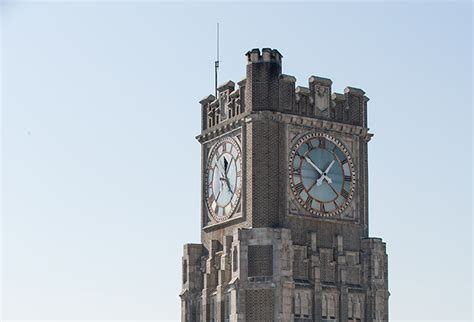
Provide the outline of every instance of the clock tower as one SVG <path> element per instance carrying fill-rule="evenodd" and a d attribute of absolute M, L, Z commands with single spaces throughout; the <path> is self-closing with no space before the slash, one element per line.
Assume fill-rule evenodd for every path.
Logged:
<path fill-rule="evenodd" d="M 363 90 L 347 86 L 343 94 L 331 92 L 332 80 L 311 75 L 308 87 L 295 86 L 296 78 L 282 73 L 282 55 L 275 49 L 252 49 L 247 54 L 246 78 L 236 84 L 230 81 L 217 88 L 217 97 L 210 95 L 201 100 L 201 133 L 197 138 L 201 145 L 202 182 L 201 223 L 201 244 L 185 244 L 182 262 L 182 321 L 388 321 L 388 279 L 386 245 L 380 238 L 369 237 L 368 220 L 368 143 L 371 137 L 367 123 L 367 98 Z"/>

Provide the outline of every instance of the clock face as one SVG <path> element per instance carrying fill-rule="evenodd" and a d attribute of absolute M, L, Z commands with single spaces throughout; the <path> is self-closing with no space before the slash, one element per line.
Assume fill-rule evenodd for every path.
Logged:
<path fill-rule="evenodd" d="M 240 201 L 242 180 L 242 174 L 241 153 L 239 145 L 233 139 L 228 137 L 221 140 L 215 144 L 210 153 L 206 170 L 205 186 L 206 198 L 206 203 L 210 214 L 215 220 L 220 221 L 227 219 L 235 212 Z"/>
<path fill-rule="evenodd" d="M 313 133 L 302 136 L 294 146 L 291 151 L 289 161 L 289 171 L 290 187 L 295 198 L 301 206 L 311 214 L 321 216 L 332 216 L 337 215 L 346 209 L 352 199 L 355 185 L 355 176 L 354 167 L 351 156 L 343 144 L 336 139 L 326 134 L 320 133 Z"/>

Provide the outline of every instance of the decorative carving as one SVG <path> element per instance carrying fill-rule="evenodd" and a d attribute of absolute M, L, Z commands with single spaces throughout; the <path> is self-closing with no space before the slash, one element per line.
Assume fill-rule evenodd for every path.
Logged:
<path fill-rule="evenodd" d="M 326 320 L 329 319 L 333 319 L 333 320 L 337 318 L 337 313 L 336 315 L 337 309 L 337 298 L 336 294 L 328 293 L 324 293 L 322 299 L 322 318 Z"/>
<path fill-rule="evenodd" d="M 328 91 L 328 88 L 327 87 L 323 87 L 320 86 L 316 87 L 316 93 L 317 93 L 319 97 L 323 97 Z"/>
<path fill-rule="evenodd" d="M 282 269 L 289 269 L 290 267 L 290 261 L 291 263 L 290 254 L 289 245 L 285 243 L 284 243 L 282 247 L 281 253 L 282 261 Z"/>
<path fill-rule="evenodd" d="M 238 251 L 236 246 L 234 246 L 232 254 L 232 263 L 233 271 L 236 272 L 238 268 Z"/>
<path fill-rule="evenodd" d="M 362 315 L 362 310 L 363 302 L 360 295 L 358 294 L 351 294 L 349 295 L 348 306 L 348 320 L 351 321 L 361 321 L 363 314 Z"/>
<path fill-rule="evenodd" d="M 316 106 L 321 112 L 327 110 L 330 106 L 330 102 L 329 87 L 321 86 L 316 86 L 315 89 L 315 94 L 316 92 L 315 99 L 315 104 Z"/>
<path fill-rule="evenodd" d="M 307 321 L 307 319 L 310 319 L 312 315 L 312 301 L 311 294 L 309 291 L 301 290 L 297 290 L 296 292 L 295 290 L 294 305 L 294 312 L 295 318 L 296 318 L 299 319 L 294 321 Z"/>

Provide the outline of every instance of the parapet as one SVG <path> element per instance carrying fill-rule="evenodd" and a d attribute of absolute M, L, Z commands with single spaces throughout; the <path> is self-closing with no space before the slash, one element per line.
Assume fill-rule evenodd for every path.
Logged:
<path fill-rule="evenodd" d="M 246 53 L 248 63 L 272 62 L 276 63 L 281 64 L 283 55 L 282 57 L 281 53 L 278 50 L 269 48 L 263 48 L 261 53 L 259 48 L 254 48 Z"/>
<path fill-rule="evenodd" d="M 355 87 L 346 87 L 343 93 L 332 93 L 332 79 L 315 76 L 309 77 L 308 86 L 296 86 L 296 80 L 294 76 L 282 74 L 281 70 L 282 56 L 278 50 L 267 48 L 253 49 L 246 53 L 247 59 L 247 77 L 238 83 L 238 88 L 235 88 L 235 83 L 230 80 L 217 88 L 217 98 L 212 95 L 208 95 L 200 101 L 202 108 L 202 131 L 212 128 L 227 120 L 238 117 L 245 112 L 250 113 L 264 110 L 297 115 L 348 124 L 367 128 L 367 103 L 369 99 L 363 90 Z"/>
<path fill-rule="evenodd" d="M 213 95 L 209 95 L 203 98 L 199 103 L 201 104 L 202 122 L 202 129 L 203 131 L 209 128 L 216 126 L 229 119 L 231 119 L 241 114 L 245 111 L 245 87 L 246 81 L 245 79 L 237 83 L 239 87 L 235 90 L 235 82 L 229 81 L 221 85 L 217 89 L 217 98 Z"/>
<path fill-rule="evenodd" d="M 347 87 L 344 91 L 344 94 L 336 93 L 332 93 L 332 79 L 315 76 L 309 76 L 308 87 L 299 86 L 295 87 L 289 87 L 287 83 L 283 79 L 287 79 L 291 76 L 282 75 L 280 83 L 280 92 L 279 90 L 280 101 L 279 108 L 283 112 L 321 119 L 334 121 L 358 126 L 367 127 L 366 112 L 366 104 L 368 100 L 363 90 L 351 87 Z"/>

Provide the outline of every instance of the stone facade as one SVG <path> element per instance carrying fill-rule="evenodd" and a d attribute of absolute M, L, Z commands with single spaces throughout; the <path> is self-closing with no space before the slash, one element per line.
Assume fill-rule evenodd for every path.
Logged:
<path fill-rule="evenodd" d="M 232 80 L 218 88 L 218 98 L 210 95 L 201 100 L 202 118 L 202 133 L 197 137 L 202 146 L 202 183 L 203 199 L 201 213 L 201 244 L 188 244 L 184 246 L 182 292 L 182 321 L 388 321 L 388 279 L 386 246 L 381 239 L 368 237 L 368 182 L 367 145 L 371 137 L 367 125 L 367 98 L 361 89 L 347 87 L 343 94 L 331 93 L 332 80 L 314 76 L 309 77 L 309 87 L 295 87 L 296 78 L 281 73 L 282 56 L 277 50 L 265 48 L 261 50 L 253 49 L 247 53 L 247 77 L 238 83 L 238 88 Z M 290 151 L 298 139 L 308 132 L 324 133 L 341 141 L 349 152 L 354 165 L 355 181 L 354 191 L 348 207 L 335 216 L 329 217 L 311 215 L 296 201 L 289 186 L 288 162 Z M 232 215 L 224 220 L 217 220 L 205 199 L 208 187 L 206 172 L 210 152 L 222 137 L 231 137 L 241 148 L 241 168 L 242 188 L 239 192 L 239 203 Z"/>

